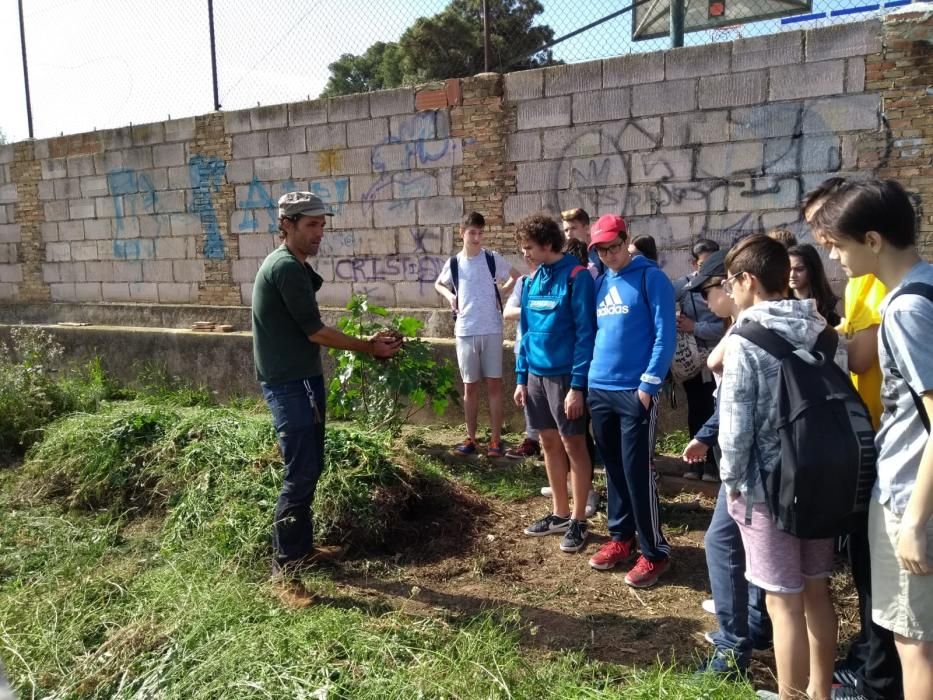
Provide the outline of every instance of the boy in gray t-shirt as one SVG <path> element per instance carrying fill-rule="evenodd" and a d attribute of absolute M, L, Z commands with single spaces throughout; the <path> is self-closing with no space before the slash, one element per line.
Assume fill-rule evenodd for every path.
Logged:
<path fill-rule="evenodd" d="M 849 278 L 873 273 L 890 291 L 882 305 L 882 321 L 879 336 L 879 357 L 883 375 L 882 401 L 884 410 L 876 440 L 879 451 L 878 474 L 869 515 L 869 536 L 871 563 L 872 616 L 874 623 L 893 632 L 903 672 L 905 698 L 928 697 L 933 684 L 933 487 L 933 439 L 929 430 L 933 411 L 933 331 L 933 266 L 922 260 L 916 248 L 916 216 L 909 197 L 897 182 L 875 180 L 847 183 L 830 196 L 816 214 L 813 223 L 831 247 L 831 258 L 838 259 Z"/>
<path fill-rule="evenodd" d="M 520 273 L 498 253 L 485 250 L 481 245 L 485 221 L 479 212 L 472 212 L 465 217 L 460 229 L 464 247 L 457 255 L 446 262 L 435 283 L 435 288 L 448 302 L 456 315 L 455 332 L 458 363 L 464 385 L 464 405 L 467 434 L 466 440 L 455 447 L 456 454 L 467 456 L 477 452 L 476 437 L 478 417 L 480 381 L 485 378 L 489 403 L 490 427 L 491 436 L 487 451 L 488 457 L 502 457 L 501 432 L 503 417 L 501 380 L 502 374 L 503 328 L 501 294 L 497 285 L 503 282 L 510 282 L 504 289 L 508 290 Z"/>

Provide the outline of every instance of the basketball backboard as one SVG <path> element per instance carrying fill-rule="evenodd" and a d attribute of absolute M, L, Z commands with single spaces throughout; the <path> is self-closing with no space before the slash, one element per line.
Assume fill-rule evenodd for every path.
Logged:
<path fill-rule="evenodd" d="M 812 7 L 812 0 L 686 0 L 685 32 L 690 32 L 746 23 L 778 17 L 809 13 Z M 657 38 L 670 35 L 670 0 L 649 0 L 636 6 L 632 13 L 632 39 L 637 40 Z"/>

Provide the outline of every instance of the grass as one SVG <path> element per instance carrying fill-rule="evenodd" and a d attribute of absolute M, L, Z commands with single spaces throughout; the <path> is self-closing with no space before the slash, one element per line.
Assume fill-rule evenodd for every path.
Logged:
<path fill-rule="evenodd" d="M 246 568 L 232 568 L 197 536 L 183 549 L 166 553 L 160 547 L 158 522 L 129 525 L 104 513 L 62 512 L 54 504 L 24 510 L 9 501 L 9 484 L 21 475 L 0 475 L 0 505 L 8 515 L 0 521 L 0 558 L 4 571 L 0 587 L 0 646 L 20 697 L 85 698 L 174 698 L 192 700 L 222 697 L 253 698 L 637 698 L 750 698 L 749 688 L 709 678 L 697 680 L 663 667 L 639 671 L 588 661 L 582 652 L 543 654 L 523 650 L 518 612 L 508 609 L 467 616 L 417 617 L 375 606 L 323 578 L 307 580 L 323 598 L 320 605 L 304 610 L 283 609 L 269 593 L 261 575 Z"/>
<path fill-rule="evenodd" d="M 691 441 L 691 437 L 687 430 L 677 429 L 661 435 L 658 439 L 656 447 L 658 453 L 673 456 L 680 457 L 687 445 Z"/>
<path fill-rule="evenodd" d="M 227 558 L 251 561 L 268 551 L 269 518 L 281 487 L 282 472 L 275 434 L 268 416 L 237 408 L 164 405 L 147 401 L 109 403 L 96 414 L 74 414 L 54 423 L 46 431 L 45 439 L 30 452 L 24 468 L 25 488 L 36 498 L 60 498 L 69 508 L 103 509 L 122 519 L 138 517 L 154 511 L 167 514 L 162 543 L 170 548 L 182 545 L 197 532 Z M 315 533 L 320 541 L 365 549 L 379 546 L 398 523 L 422 478 L 416 471 L 387 459 L 390 449 L 385 437 L 346 427 L 329 427 L 325 453 L 326 465 L 315 506 Z"/>
<path fill-rule="evenodd" d="M 156 393 L 140 400 L 102 404 L 98 412 L 71 415 L 50 424 L 22 467 L 0 471 L 0 651 L 20 698 L 89 699 L 328 698 L 530 698 L 723 699 L 753 698 L 751 688 L 713 678 L 695 678 L 664 665 L 638 670 L 589 660 L 584 651 L 546 652 L 522 644 L 525 630 L 518 610 L 507 607 L 470 615 L 437 609 L 418 616 L 395 609 L 384 600 L 319 572 L 304 579 L 321 603 L 301 611 L 283 607 L 272 594 L 266 578 L 269 524 L 282 475 L 269 415 L 248 404 L 220 408 L 200 400 L 165 400 Z M 525 498 L 544 482 L 540 464 L 496 466 L 484 459 L 448 467 L 431 458 L 411 456 L 419 441 L 415 435 L 403 449 L 381 436 L 340 425 L 328 429 L 327 469 L 319 487 L 315 515 L 318 534 L 366 552 L 394 533 L 406 510 L 444 507 L 443 488 L 452 473 L 495 499 Z M 407 454 L 404 465 L 391 455 Z"/>

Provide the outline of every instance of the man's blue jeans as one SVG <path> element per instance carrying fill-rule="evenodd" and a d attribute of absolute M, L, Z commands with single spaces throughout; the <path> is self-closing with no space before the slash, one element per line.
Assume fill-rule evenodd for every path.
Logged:
<path fill-rule="evenodd" d="M 747 669 L 750 660 L 753 646 L 760 647 L 768 645 L 771 640 L 771 622 L 766 610 L 764 591 L 746 581 L 745 574 L 745 554 L 738 526 L 728 512 L 726 486 L 721 486 L 711 522 L 705 536 L 705 552 L 719 629 L 711 635 L 717 651 L 734 654 L 739 669 Z"/>
<path fill-rule="evenodd" d="M 324 466 L 325 395 L 323 376 L 281 383 L 261 383 L 264 397 L 271 411 L 280 449 L 284 463 L 284 483 L 276 505 L 273 528 L 273 540 L 274 558 L 280 565 L 294 562 L 311 553 L 313 548 L 312 504 L 316 487 Z"/>

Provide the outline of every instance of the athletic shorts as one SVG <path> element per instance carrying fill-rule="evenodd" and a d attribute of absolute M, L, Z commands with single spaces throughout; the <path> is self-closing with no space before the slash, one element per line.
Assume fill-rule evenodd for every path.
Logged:
<path fill-rule="evenodd" d="M 744 497 L 734 501 L 729 499 L 728 512 L 738 524 L 746 556 L 746 579 L 760 588 L 773 593 L 798 593 L 803 591 L 805 579 L 827 578 L 831 575 L 834 557 L 834 539 L 801 539 L 778 529 L 773 520 L 766 504 L 757 504 L 753 506 L 750 526 L 746 524 L 746 503 Z"/>
<path fill-rule="evenodd" d="M 872 620 L 880 626 L 906 638 L 926 642 L 933 641 L 933 575 L 914 575 L 901 568 L 896 556 L 896 547 L 901 518 L 887 507 L 873 500 L 870 505 L 869 516 L 869 543 L 871 564 Z M 933 520 L 927 523 L 927 561 L 933 557 Z"/>
<path fill-rule="evenodd" d="M 463 383 L 475 383 L 484 378 L 491 379 L 501 379 L 503 363 L 503 337 L 501 333 L 485 335 L 461 336 L 456 337 L 456 348 L 458 363 Z"/>
<path fill-rule="evenodd" d="M 584 415 L 574 420 L 567 419 L 564 409 L 564 401 L 570 389 L 571 376 L 542 377 L 529 373 L 528 378 L 526 400 L 526 418 L 528 426 L 535 431 L 557 429 L 562 436 L 586 434 L 586 416 L 584 400 Z"/>

